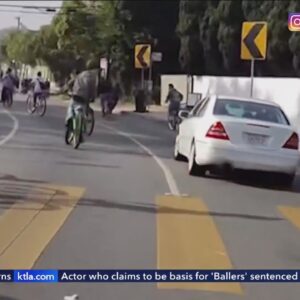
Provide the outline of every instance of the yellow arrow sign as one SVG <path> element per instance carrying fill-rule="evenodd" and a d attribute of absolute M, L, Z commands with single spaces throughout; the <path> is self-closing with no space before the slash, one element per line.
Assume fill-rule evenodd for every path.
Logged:
<path fill-rule="evenodd" d="M 135 46 L 135 68 L 142 69 L 149 68 L 151 63 L 151 45 L 147 44 L 140 44 Z"/>
<path fill-rule="evenodd" d="M 267 22 L 243 22 L 242 30 L 241 43 L 241 59 L 246 60 L 266 60 L 267 42 Z"/>

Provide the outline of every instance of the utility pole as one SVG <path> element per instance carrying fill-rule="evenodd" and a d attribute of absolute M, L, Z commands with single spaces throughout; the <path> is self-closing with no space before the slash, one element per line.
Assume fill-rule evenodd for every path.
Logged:
<path fill-rule="evenodd" d="M 21 29 L 21 18 L 19 15 L 17 18 L 16 16 L 17 22 L 17 30 L 20 31 Z M 18 76 L 17 65 L 15 61 L 13 64 L 13 66 L 15 74 L 16 75 Z"/>

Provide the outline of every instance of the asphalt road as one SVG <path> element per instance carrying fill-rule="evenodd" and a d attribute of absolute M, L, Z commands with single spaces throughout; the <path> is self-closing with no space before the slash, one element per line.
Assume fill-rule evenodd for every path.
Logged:
<path fill-rule="evenodd" d="M 256 176 L 250 179 L 248 174 L 244 174 L 239 181 L 230 181 L 225 178 L 215 177 L 200 178 L 188 176 L 186 163 L 176 162 L 172 159 L 174 134 L 167 129 L 163 114 L 158 113 L 138 115 L 133 113 L 118 114 L 104 121 L 97 113 L 95 133 L 77 151 L 64 144 L 64 124 L 65 108 L 51 103 L 44 118 L 26 115 L 24 101 L 16 101 L 10 113 L 0 112 L 0 268 L 69 269 L 140 269 L 171 268 L 230 269 L 300 269 L 300 177 L 297 178 L 292 190 L 282 190 L 261 183 L 261 179 Z M 80 299 L 96 300 L 133 299 L 193 300 L 204 299 L 250 299 L 299 300 L 300 284 L 178 284 L 99 284 L 69 283 L 52 285 L 40 284 L 1 284 L 0 300 L 47 300 L 62 299 L 67 295 L 79 294 Z M 175 190 L 180 195 L 167 195 Z"/>

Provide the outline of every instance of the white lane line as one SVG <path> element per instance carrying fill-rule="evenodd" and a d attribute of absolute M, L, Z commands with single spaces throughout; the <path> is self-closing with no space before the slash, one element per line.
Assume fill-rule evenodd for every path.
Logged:
<path fill-rule="evenodd" d="M 0 146 L 4 145 L 6 143 L 11 139 L 13 138 L 19 128 L 19 123 L 18 119 L 14 116 L 8 111 L 6 110 L 4 110 L 0 112 L 6 114 L 12 119 L 14 124 L 12 129 L 9 134 L 4 137 L 4 138 L 0 140 Z"/>
<path fill-rule="evenodd" d="M 166 180 L 169 187 L 169 190 L 171 194 L 176 196 L 180 196 L 180 192 L 178 186 L 174 177 L 172 173 L 166 164 L 158 157 L 147 147 L 133 137 L 128 133 L 120 131 L 112 127 L 101 123 L 100 126 L 104 127 L 118 134 L 127 138 L 137 145 L 141 148 L 153 158 L 161 169 L 162 170 Z"/>

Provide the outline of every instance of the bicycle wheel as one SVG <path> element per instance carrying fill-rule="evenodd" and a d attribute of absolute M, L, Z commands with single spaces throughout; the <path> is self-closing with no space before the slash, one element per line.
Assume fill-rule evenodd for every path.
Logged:
<path fill-rule="evenodd" d="M 74 149 L 77 149 L 79 146 L 81 142 L 82 130 L 82 123 L 83 117 L 82 119 L 82 114 L 79 114 L 75 116 L 73 120 L 73 134 L 72 145 Z"/>
<path fill-rule="evenodd" d="M 38 100 L 37 108 L 37 112 L 40 117 L 44 116 L 46 112 L 47 106 L 46 100 L 45 96 L 40 96 Z"/>
<path fill-rule="evenodd" d="M 67 128 L 66 126 L 65 138 L 65 142 L 68 146 L 69 145 L 72 143 L 73 135 L 73 120 L 70 120 L 68 123 Z"/>
<path fill-rule="evenodd" d="M 86 121 L 85 119 L 86 127 L 86 132 L 88 136 L 91 136 L 94 130 L 95 122 L 94 116 L 94 112 L 90 107 L 87 112 Z"/>
<path fill-rule="evenodd" d="M 29 94 L 26 101 L 27 112 L 30 114 L 33 114 L 34 110 L 33 103 L 33 96 L 30 94 Z"/>

